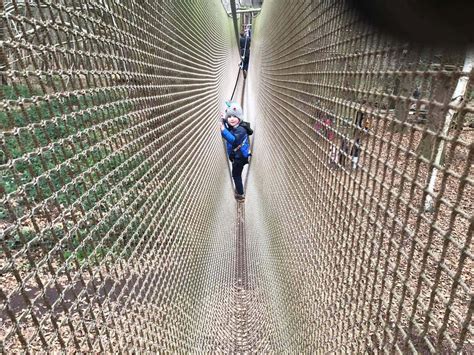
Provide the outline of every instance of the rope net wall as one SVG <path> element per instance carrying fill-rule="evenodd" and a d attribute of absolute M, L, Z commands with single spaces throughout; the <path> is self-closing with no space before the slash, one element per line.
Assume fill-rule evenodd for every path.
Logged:
<path fill-rule="evenodd" d="M 121 1 L 65 1 L 4 1 L 2 14 L 2 95 L 1 99 L 2 147 L 1 247 L 0 338 L 4 351 L 71 349 L 114 352 L 127 350 L 194 349 L 215 324 L 204 322 L 210 302 L 218 297 L 223 305 L 233 283 L 233 254 L 224 259 L 219 248 L 233 248 L 235 208 L 217 125 L 220 104 L 233 88 L 227 74 L 236 72 L 237 51 L 230 21 L 219 2 Z"/>
<path fill-rule="evenodd" d="M 284 1 L 267 1 L 256 22 L 245 104 L 256 125 L 255 148 L 245 205 L 235 204 L 217 126 L 219 107 L 232 91 L 238 60 L 232 24 L 219 1 L 163 1 L 64 0 L 2 1 L 0 30 L 1 110 L 0 310 L 2 350 L 160 351 L 378 351 L 472 351 L 472 161 L 472 77 L 466 72 L 473 54 L 414 46 L 388 39 L 366 26 L 339 2 L 301 2 L 301 6 L 286 6 Z"/>
<path fill-rule="evenodd" d="M 440 50 L 398 42 L 361 23 L 355 13 L 340 2 L 301 2 L 299 6 L 287 6 L 286 2 L 267 1 L 256 23 L 251 69 L 256 98 L 257 135 L 246 206 L 248 239 L 260 253 L 261 285 L 272 313 L 284 318 L 284 328 L 280 328 L 278 350 L 293 348 L 303 351 L 360 353 L 382 350 L 389 352 L 473 352 L 472 310 L 473 160 L 473 81 L 471 72 L 474 52 Z"/>

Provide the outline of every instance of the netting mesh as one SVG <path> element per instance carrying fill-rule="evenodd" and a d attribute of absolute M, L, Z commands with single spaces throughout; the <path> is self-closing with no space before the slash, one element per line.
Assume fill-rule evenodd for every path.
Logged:
<path fill-rule="evenodd" d="M 175 1 L 62 0 L 2 1 L 0 30 L 1 140 L 0 338 L 2 350 L 161 351 L 266 351 L 437 352 L 472 351 L 472 329 L 473 129 L 472 51 L 435 49 L 395 41 L 366 26 L 339 1 L 303 2 L 294 7 L 282 1 L 267 1 L 255 23 L 244 109 L 256 132 L 246 203 L 235 205 L 217 124 L 220 106 L 231 94 L 239 60 L 232 24 L 219 1 Z"/>
<path fill-rule="evenodd" d="M 275 276 L 263 280 L 261 287 L 271 293 L 274 313 L 284 316 L 288 343 L 282 345 L 317 351 L 348 351 L 359 353 L 372 350 L 436 352 L 472 350 L 472 281 L 473 259 L 471 247 L 473 215 L 472 127 L 473 105 L 472 76 L 469 72 L 473 62 L 473 52 L 439 50 L 397 42 L 366 26 L 340 2 L 305 2 L 289 8 L 285 2 L 266 3 L 257 23 L 253 52 L 255 68 L 260 75 L 252 77 L 256 90 L 257 135 L 247 205 L 247 234 L 256 236 L 257 249 L 266 250 L 261 269 Z M 433 172 L 437 173 L 434 188 L 430 188 Z M 450 107 L 457 112 L 449 123 Z M 457 89 L 467 82 L 465 93 Z"/>
<path fill-rule="evenodd" d="M 233 84 L 226 78 L 236 60 L 231 25 L 220 3 L 211 2 L 127 1 L 4 1 L 3 7 L 2 84 L 2 181 L 1 336 L 3 348 L 11 351 L 22 347 L 29 350 L 75 348 L 86 351 L 193 349 L 211 324 L 200 324 L 208 305 L 205 298 L 217 292 L 223 300 L 233 285 L 231 257 L 221 266 L 216 247 L 232 247 L 233 223 L 219 223 L 234 218 L 235 212 L 217 127 L 219 105 Z M 219 267 L 223 272 L 208 286 L 210 275 Z"/>

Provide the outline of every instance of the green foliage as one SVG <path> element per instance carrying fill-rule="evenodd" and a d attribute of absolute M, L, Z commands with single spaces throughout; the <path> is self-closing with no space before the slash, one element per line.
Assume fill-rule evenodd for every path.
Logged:
<path fill-rule="evenodd" d="M 6 85 L 0 86 L 2 92 L 6 100 L 15 100 L 19 98 L 31 98 L 32 96 L 39 95 L 39 91 L 33 89 L 32 91 L 25 85 L 18 84 L 16 85 Z"/>
<path fill-rule="evenodd" d="M 29 244 L 30 250 L 34 249 L 37 254 L 41 249 L 48 251 L 54 246 L 56 241 L 63 239 L 61 243 L 60 253 L 65 260 L 69 259 L 69 262 L 77 261 L 80 265 L 87 261 L 91 263 L 99 263 L 110 251 L 110 246 L 104 246 L 96 247 L 95 242 L 99 241 L 90 240 L 85 242 L 78 236 L 86 235 L 87 230 L 80 229 L 70 238 L 62 239 L 66 236 L 64 226 L 59 224 L 52 228 L 44 230 L 41 237 L 37 234 L 34 228 L 26 226 L 22 227 L 13 235 L 7 239 L 6 244 L 9 250 L 21 250 L 25 245 Z M 67 223 L 69 229 L 73 226 L 72 222 Z M 0 255 L 4 253 L 3 248 L 0 248 Z"/>
<path fill-rule="evenodd" d="M 139 226 L 136 220 L 132 225 L 129 217 L 119 220 L 123 215 L 118 211 L 110 211 L 118 203 L 118 194 L 105 197 L 112 187 L 122 184 L 119 195 L 133 186 L 151 168 L 151 164 L 143 164 L 143 157 L 128 160 L 135 152 L 126 150 L 118 153 L 114 147 L 98 144 L 106 138 L 116 134 L 133 124 L 127 114 L 133 110 L 133 103 L 122 103 L 123 95 L 114 91 L 49 98 L 41 92 L 30 93 L 28 87 L 17 85 L 14 90 L 10 87 L 1 87 L 5 99 L 9 100 L 7 112 L 0 112 L 0 125 L 4 133 L 4 143 L 0 157 L 2 164 L 11 164 L 0 172 L 0 185 L 8 196 L 9 206 L 0 206 L 0 221 L 7 224 L 30 212 L 32 206 L 42 205 L 52 221 L 62 209 L 69 208 L 77 216 L 94 209 L 109 214 L 100 218 L 100 227 L 96 227 L 98 215 L 87 217 L 83 225 L 72 233 L 68 232 L 74 227 L 72 220 L 65 219 L 66 227 L 59 223 L 53 227 L 46 227 L 46 218 L 39 214 L 34 215 L 35 222 L 41 230 L 41 235 L 31 226 L 12 231 L 8 237 L 7 249 L 19 250 L 29 244 L 38 254 L 56 248 L 54 255 L 68 260 L 68 264 L 96 263 L 112 253 L 122 253 L 126 238 L 117 245 L 117 239 L 128 227 L 133 233 Z M 120 204 L 124 207 L 129 205 L 136 196 L 131 196 Z M 99 130 L 95 126 L 107 121 L 106 126 Z M 141 170 L 131 174 L 139 165 Z M 149 174 L 146 181 L 154 178 Z"/>
<path fill-rule="evenodd" d="M 81 243 L 81 239 L 74 237 L 70 242 L 70 249 L 65 249 L 62 253 L 65 260 L 71 259 L 68 261 L 77 261 L 81 265 L 87 261 L 93 263 L 100 262 L 107 254 L 110 249 L 103 247 L 96 247 L 90 243 Z"/>
<path fill-rule="evenodd" d="M 59 98 L 49 99 L 38 92 L 31 92 L 25 85 L 1 86 L 5 99 L 11 100 L 8 112 L 0 112 L 0 125 L 4 133 L 4 145 L 0 155 L 0 163 L 5 164 L 14 159 L 13 169 L 0 170 L 0 183 L 6 194 L 15 195 L 22 187 L 25 191 L 27 198 L 32 204 L 38 203 L 58 192 L 57 203 L 66 206 L 78 199 L 88 188 L 85 183 L 69 186 L 63 191 L 58 191 L 66 185 L 71 183 L 75 177 L 101 162 L 112 152 L 110 147 L 96 146 L 104 137 L 94 129 L 87 129 L 103 122 L 114 119 L 119 123 L 107 126 L 106 136 L 117 133 L 127 125 L 129 119 L 124 117 L 132 108 L 131 104 L 118 104 L 100 108 L 100 105 L 121 100 L 120 95 L 113 91 L 84 95 L 72 95 Z M 126 157 L 117 155 L 107 163 L 100 166 L 100 175 L 105 175 L 121 164 Z M 15 216 L 24 215 L 26 207 L 24 199 L 17 197 L 13 207 Z M 107 192 L 102 189 L 88 199 L 85 207 L 90 208 Z M 3 206 L 0 210 L 0 220 L 14 219 Z M 99 178 L 99 173 L 95 172 L 89 176 L 96 182 Z M 36 95 L 35 100 L 20 104 L 25 99 L 30 99 Z M 127 175 L 128 171 L 122 171 L 119 178 Z M 41 149 L 41 156 L 36 153 Z M 70 163 L 60 165 L 68 160 Z M 86 154 L 79 155 L 82 151 Z"/>

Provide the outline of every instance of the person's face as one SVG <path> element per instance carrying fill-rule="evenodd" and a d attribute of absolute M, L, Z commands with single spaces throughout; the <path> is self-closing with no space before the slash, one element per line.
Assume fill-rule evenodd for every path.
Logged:
<path fill-rule="evenodd" d="M 228 119 L 228 123 L 233 127 L 234 127 L 239 123 L 239 119 L 238 118 L 234 116 L 230 116 Z"/>

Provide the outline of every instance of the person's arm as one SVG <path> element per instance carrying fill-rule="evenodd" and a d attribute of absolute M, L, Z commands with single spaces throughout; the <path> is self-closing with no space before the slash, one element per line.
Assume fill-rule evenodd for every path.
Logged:
<path fill-rule="evenodd" d="M 235 129 L 233 133 L 226 129 L 221 130 L 221 133 L 224 139 L 231 144 L 233 148 L 236 148 L 238 145 L 242 144 L 245 139 L 247 133 L 244 127 L 237 127 L 239 128 Z"/>
<path fill-rule="evenodd" d="M 235 142 L 236 138 L 228 129 L 224 128 L 225 129 L 221 129 L 221 134 L 224 139 L 231 144 L 233 144 Z"/>

